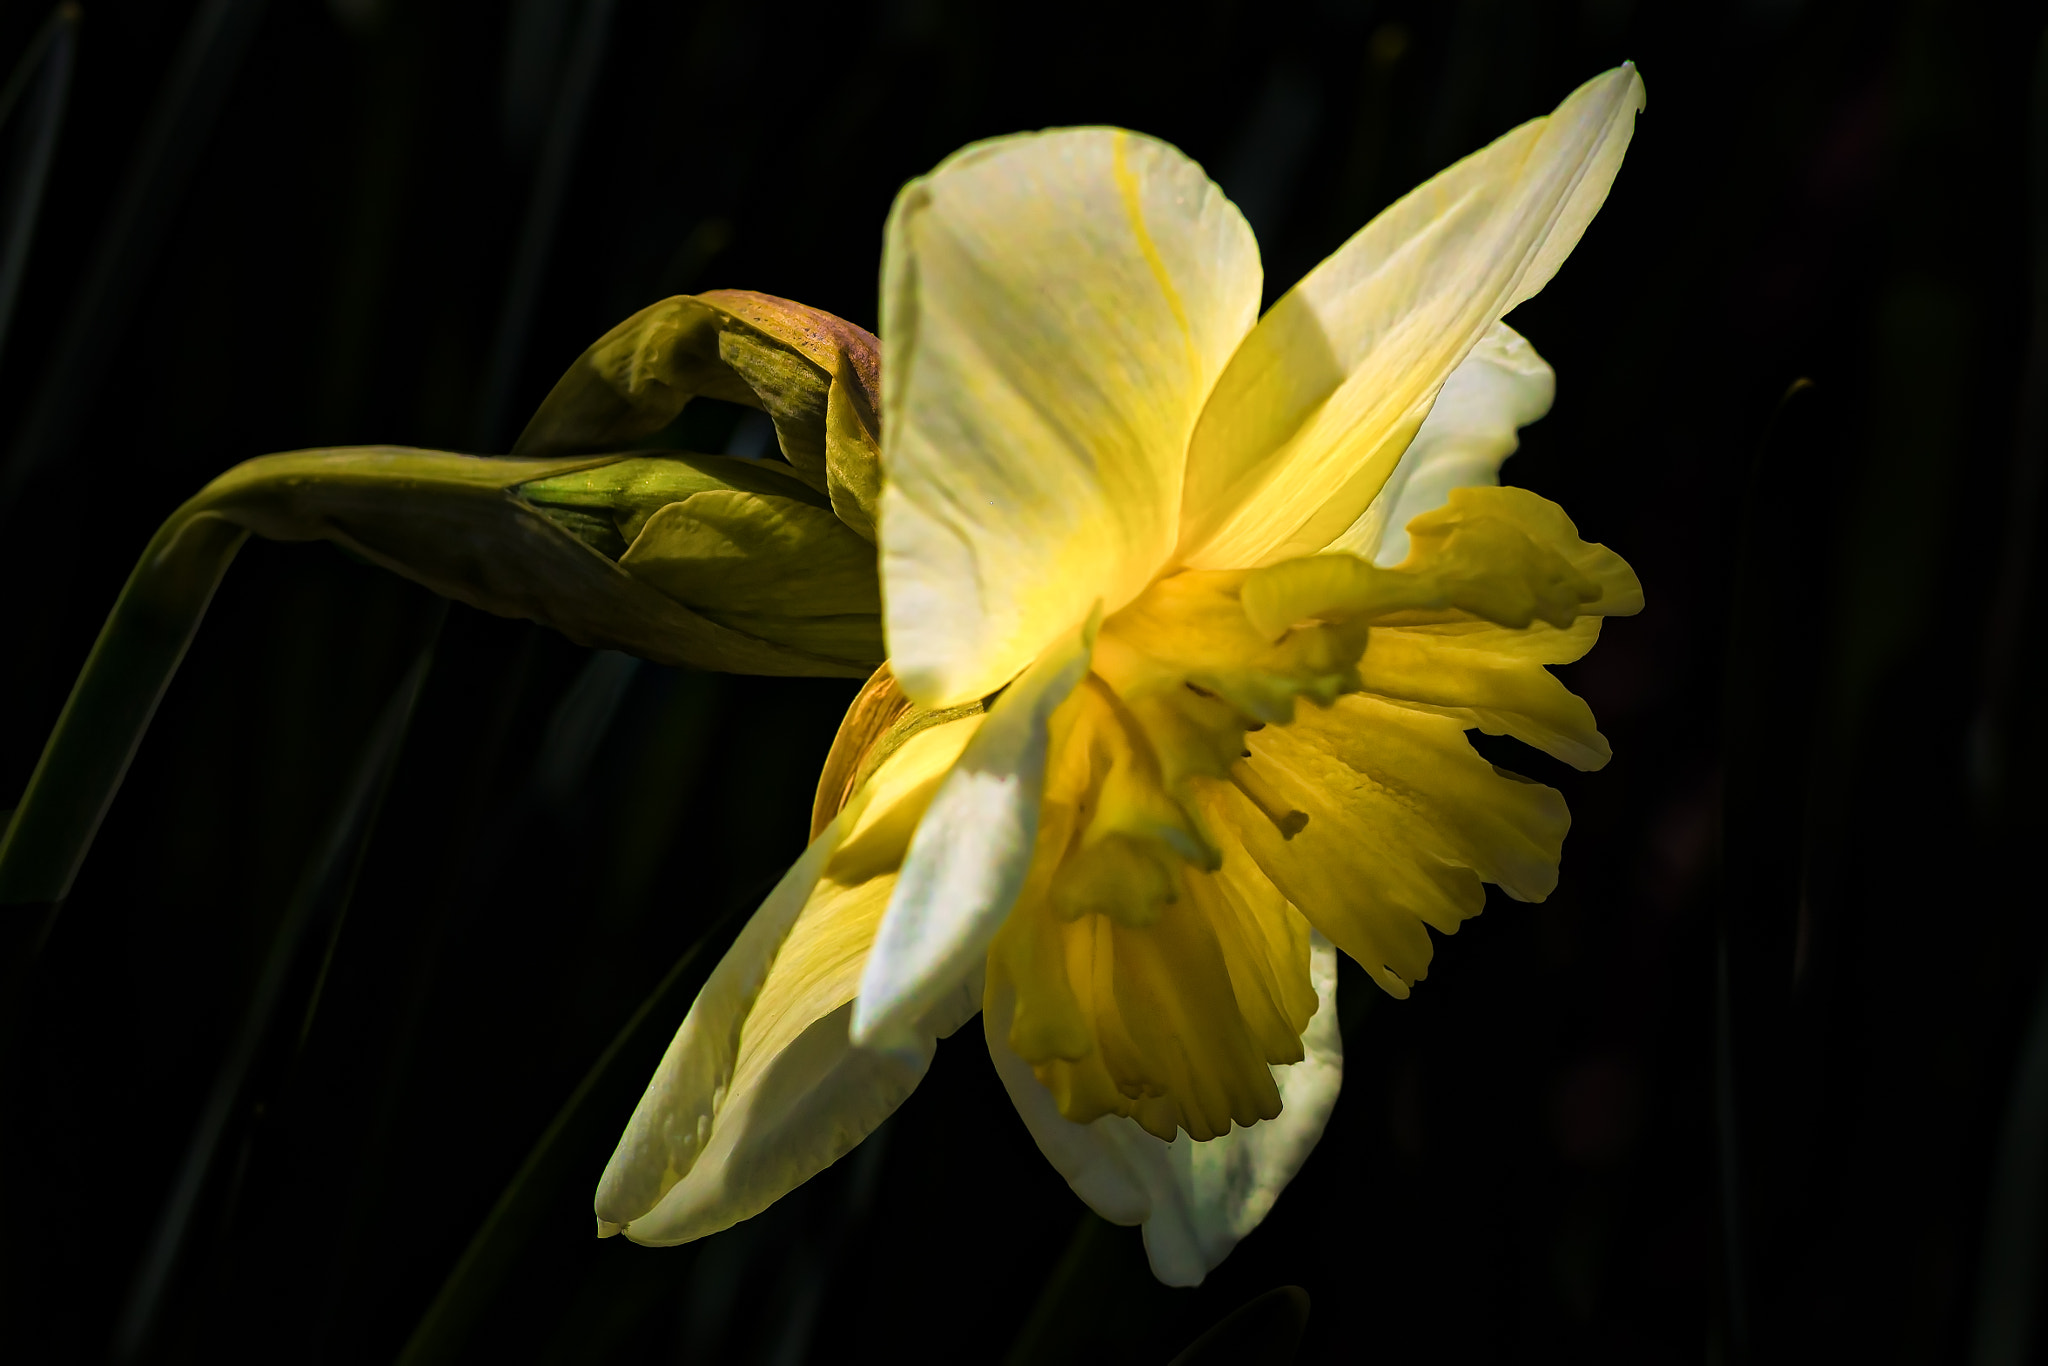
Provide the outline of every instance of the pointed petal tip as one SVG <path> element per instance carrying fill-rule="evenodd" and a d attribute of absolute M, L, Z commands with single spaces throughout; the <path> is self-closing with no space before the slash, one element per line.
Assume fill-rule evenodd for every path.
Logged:
<path fill-rule="evenodd" d="M 1616 70 L 1620 73 L 1625 73 L 1632 82 L 1635 108 L 1639 114 L 1646 108 L 1646 88 L 1640 72 L 1632 59 L 1623 62 Z"/>
<path fill-rule="evenodd" d="M 603 1239 L 614 1237 L 624 1231 L 626 1225 L 609 1221 L 602 1218 L 596 1219 L 597 1237 Z"/>
<path fill-rule="evenodd" d="M 1186 1247 L 1154 1236 L 1152 1223 L 1148 1222 L 1144 1229 L 1144 1244 L 1149 1268 L 1158 1283 L 1172 1289 L 1192 1289 L 1201 1286 L 1210 1268 L 1198 1257 L 1190 1256 Z"/>
<path fill-rule="evenodd" d="M 853 1015 L 849 1029 L 849 1040 L 855 1047 L 900 1059 L 913 1066 L 919 1065 L 926 1052 L 926 1047 L 913 1026 L 902 1018 L 901 1013 L 888 1008 L 896 1004 L 894 998 L 880 1001 L 864 996 L 855 998 Z"/>

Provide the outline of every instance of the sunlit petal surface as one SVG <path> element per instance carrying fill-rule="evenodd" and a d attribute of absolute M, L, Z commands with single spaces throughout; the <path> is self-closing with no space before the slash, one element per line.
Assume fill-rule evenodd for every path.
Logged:
<path fill-rule="evenodd" d="M 967 148 L 901 192 L 888 224 L 883 277 L 884 411 L 883 581 L 892 664 L 908 696 L 934 707 L 977 699 L 1016 676 L 1035 655 L 1082 622 L 1098 601 L 1111 612 L 1141 592 L 1173 550 L 1187 438 L 1211 386 L 1256 315 L 1262 280 L 1255 241 L 1241 216 L 1194 163 L 1164 143 L 1118 129 L 1074 129 L 999 139 Z"/>
<path fill-rule="evenodd" d="M 621 1152 L 637 1198 L 602 1216 L 644 1240 L 677 1241 L 732 1222 L 843 1152 L 917 1084 L 939 1037 L 981 1003 L 990 1056 L 1037 1143 L 1082 1198 L 1111 1221 L 1142 1225 L 1154 1273 L 1167 1284 L 1196 1285 L 1258 1224 L 1319 1139 L 1342 1081 L 1334 996 L 1339 949 L 1396 998 L 1427 976 L 1435 943 L 1485 906 L 1487 883 L 1524 902 L 1552 892 L 1570 819 L 1561 794 L 1481 758 L 1467 732 L 1507 734 L 1584 769 L 1610 756 L 1589 709 L 1547 670 L 1589 650 L 1605 617 L 1639 611 L 1643 593 L 1628 565 L 1539 495 L 1498 484 L 1501 463 L 1554 397 L 1551 367 L 1499 318 L 1552 276 L 1608 192 L 1643 99 L 1640 80 L 1624 66 L 1431 181 L 1379 217 L 1253 326 L 1258 260 L 1241 219 L 1194 165 L 1165 145 L 1112 130 L 1071 130 L 981 143 L 905 190 L 891 219 L 885 264 L 883 582 L 891 661 L 850 710 L 824 786 L 807 884 L 780 890 L 719 972 L 760 985 L 756 998 L 720 983 L 703 1028 L 737 1044 L 677 1072 L 652 1113 L 705 1129 L 694 1170 L 632 1130 Z"/>
<path fill-rule="evenodd" d="M 1318 935 L 1311 941 L 1310 972 L 1315 998 L 1314 1014 L 1301 1034 L 1302 1060 L 1270 1069 L 1284 1108 L 1276 1118 L 1197 1143 L 1183 1134 L 1164 1144 L 1130 1119 L 1108 1115 L 1083 1125 L 1068 1119 L 1008 1043 L 1009 995 L 991 989 L 984 1031 L 997 1072 L 1041 1151 L 1096 1213 L 1115 1224 L 1143 1224 L 1147 1254 L 1157 1278 L 1172 1286 L 1198 1285 L 1264 1217 L 1318 1142 L 1340 1091 L 1343 1043 L 1337 1026 L 1335 949 Z"/>
<path fill-rule="evenodd" d="M 1041 658 L 996 703 L 941 782 L 920 821 L 863 970 L 852 1026 L 855 1042 L 878 1047 L 916 1046 L 915 1025 L 928 1009 L 980 966 L 988 946 L 1023 886 L 1037 842 L 1050 719 L 1088 670 L 1093 631 L 1084 627 Z"/>
<path fill-rule="evenodd" d="M 925 731 L 902 746 L 874 775 L 858 799 L 811 846 L 745 927 L 693 1005 L 607 1167 L 596 1201 L 600 1230 L 652 1244 L 676 1244 L 711 1234 L 759 1211 L 846 1153 L 893 1111 L 921 1080 L 937 1038 L 953 1031 L 979 1008 L 979 982 L 956 983 L 952 995 L 935 1000 L 895 1050 L 854 1049 L 848 1033 L 857 984 L 912 831 L 943 777 L 982 719 L 973 716 Z"/>
<path fill-rule="evenodd" d="M 1644 89 L 1632 66 L 1587 81 L 1549 117 L 1530 121 L 1430 180 L 1382 213 L 1285 296 L 1259 323 L 1218 384 L 1192 443 L 1185 487 L 1179 561 L 1203 568 L 1257 565 L 1321 549 L 1353 522 L 1377 494 L 1449 376 L 1504 314 L 1547 284 L 1604 200 L 1631 136 Z"/>
<path fill-rule="evenodd" d="M 1407 524 L 1415 517 L 1444 505 L 1453 488 L 1498 484 L 1501 465 L 1519 444 L 1518 430 L 1546 415 L 1555 393 L 1555 372 L 1525 339 L 1504 324 L 1496 324 L 1447 380 L 1420 429 L 1368 509 L 1325 549 L 1351 551 L 1386 567 L 1400 563 L 1408 554 Z"/>

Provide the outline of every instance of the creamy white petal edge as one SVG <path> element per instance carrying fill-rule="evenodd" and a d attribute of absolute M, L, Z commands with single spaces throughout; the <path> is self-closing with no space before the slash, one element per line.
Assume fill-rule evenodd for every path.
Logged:
<path fill-rule="evenodd" d="M 1113 1224 L 1143 1224 L 1148 1258 L 1155 1276 L 1167 1286 L 1197 1286 L 1263 1219 L 1319 1141 L 1339 1093 L 1342 1076 L 1342 1042 L 1336 1015 L 1336 949 L 1318 932 L 1311 939 L 1310 969 L 1319 1004 L 1303 1035 L 1304 1061 L 1272 1069 L 1284 1105 L 1279 1116 L 1200 1144 L 1182 1134 L 1165 1144 L 1128 1119 L 1110 1115 L 1083 1126 L 1061 1116 L 1051 1095 L 1006 1043 L 1015 1003 L 1006 997 L 987 1001 L 983 1029 L 998 1075 L 1041 1151 L 1088 1206 Z"/>
<path fill-rule="evenodd" d="M 1325 549 L 1356 553 L 1386 567 L 1405 560 L 1409 547 L 1407 524 L 1416 516 L 1443 506 L 1454 488 L 1498 484 L 1501 465 L 1519 446 L 1518 430 L 1547 415 L 1555 395 L 1555 372 L 1527 340 L 1503 323 L 1496 323 L 1444 385 L 1426 419 L 1383 488 L 1366 511 Z"/>
<path fill-rule="evenodd" d="M 1627 63 L 1580 86 L 1549 116 L 1530 121 L 1442 172 L 1391 205 L 1266 312 L 1219 378 L 1190 445 L 1177 558 L 1187 567 L 1224 569 L 1272 563 L 1322 549 L 1365 511 L 1425 418 L 1436 392 L 1495 323 L 1547 283 L 1606 197 L 1644 102 L 1642 82 Z"/>
<path fill-rule="evenodd" d="M 768 1058 L 741 1066 L 742 1039 L 765 983 L 832 855 L 858 822 L 862 808 L 856 802 L 823 832 L 776 887 L 715 969 L 675 1036 L 605 1170 L 594 1201 L 600 1237 L 619 1233 L 647 1245 L 674 1245 L 714 1234 L 759 1212 L 851 1150 L 903 1102 L 924 1077 L 939 1039 L 959 1029 L 980 1007 L 981 975 L 970 974 L 932 1004 L 902 1045 L 886 1054 L 853 1047 L 849 1037 L 852 1002 L 827 1010 Z"/>
<path fill-rule="evenodd" d="M 737 1062 L 742 1026 L 786 937 L 803 909 L 825 865 L 851 827 L 854 813 L 842 813 L 815 839 L 750 918 L 700 990 L 636 1108 L 600 1180 L 595 1202 L 600 1237 L 614 1235 L 653 1209 L 699 1162 Z"/>
<path fill-rule="evenodd" d="M 1051 715 L 1088 673 L 1098 618 L 1094 617 L 1043 655 L 1001 695 L 941 784 L 918 824 L 862 974 L 852 1017 L 852 1038 L 859 1046 L 884 1050 L 916 1046 L 917 1021 L 986 960 L 987 948 L 1015 903 L 1031 864 L 1037 839 Z"/>

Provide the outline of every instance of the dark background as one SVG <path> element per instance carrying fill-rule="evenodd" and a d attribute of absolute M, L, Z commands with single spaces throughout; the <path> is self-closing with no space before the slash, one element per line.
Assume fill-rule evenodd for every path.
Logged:
<path fill-rule="evenodd" d="M 1314 1302 L 1300 1361 L 2039 1362 L 2048 1025 L 2035 1019 L 2048 936 L 2040 890 L 2042 594 L 2031 546 L 2044 438 L 2038 213 L 2047 126 L 2029 104 L 2044 16 L 1983 2 L 1564 2 L 774 6 L 743 0 L 97 1 L 86 4 L 60 139 L 0 369 L 1 804 L 20 791 L 105 612 L 153 527 L 212 474 L 259 452 L 356 441 L 500 451 L 558 372 L 611 323 L 665 294 L 731 285 L 789 296 L 873 326 L 881 221 L 898 186 L 968 139 L 1057 123 L 1114 122 L 1168 137 L 1210 168 L 1259 232 L 1272 297 L 1402 191 L 1625 58 L 1640 63 L 1650 100 L 1611 200 L 1557 281 L 1511 319 L 1558 369 L 1558 402 L 1507 468 L 1636 565 L 1650 604 L 1567 673 L 1615 744 L 1608 770 L 1579 776 L 1525 751 L 1500 758 L 1566 790 L 1575 818 L 1558 894 L 1540 907 L 1493 900 L 1405 1004 L 1345 976 L 1346 1088 L 1323 1143 L 1270 1218 L 1198 1291 L 1154 1286 L 1135 1233 L 1087 1217 L 1009 1111 L 973 1028 L 946 1044 L 917 1095 L 858 1152 L 763 1216 L 696 1246 L 660 1252 L 593 1238 L 588 1193 L 657 1055 L 725 938 L 803 843 L 812 784 L 852 683 L 689 674 L 585 652 L 540 629 L 453 608 L 324 546 L 250 545 L 233 568 L 16 1009 L 0 1087 L 0 1352 L 17 1361 L 385 1361 L 666 1361 L 1161 1362 L 1254 1293 L 1295 1282 Z M 0 68 L 24 53 L 49 10 L 21 2 L 0 10 Z M 381 790 L 375 742 L 399 740 L 408 671 L 431 643 L 430 667 Z M 30 119 L 19 108 L 1 137 L 17 214 Z"/>

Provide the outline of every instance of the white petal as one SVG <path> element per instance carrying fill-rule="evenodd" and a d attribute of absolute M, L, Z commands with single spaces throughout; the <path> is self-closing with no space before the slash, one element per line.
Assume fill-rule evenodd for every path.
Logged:
<path fill-rule="evenodd" d="M 1428 417 L 1370 508 L 1325 549 L 1351 551 L 1384 566 L 1398 565 L 1408 554 L 1407 523 L 1414 517 L 1444 505 L 1452 488 L 1498 484 L 1501 464 L 1519 447 L 1518 430 L 1547 414 L 1555 395 L 1555 372 L 1525 339 L 1504 324 L 1496 324 L 1444 385 Z"/>
<path fill-rule="evenodd" d="M 1051 715 L 1088 673 L 1097 620 L 1092 618 L 1046 652 L 1000 696 L 938 788 L 911 841 L 886 912 L 861 977 L 851 1031 L 856 1044 L 885 1049 L 915 1042 L 906 1032 L 985 960 L 988 946 L 1009 913 L 1030 866 L 1037 837 Z"/>
<path fill-rule="evenodd" d="M 1179 1134 L 1171 1146 L 1176 1218 L 1154 1216 L 1145 1229 L 1147 1250 L 1157 1275 L 1163 1267 L 1202 1264 L 1202 1274 L 1220 1264 L 1237 1243 L 1261 1223 L 1322 1136 L 1342 1084 L 1342 1043 L 1336 1012 L 1336 950 L 1318 933 L 1311 939 L 1311 976 L 1320 1002 L 1303 1035 L 1305 1058 L 1298 1063 L 1273 1069 L 1284 1107 L 1279 1116 L 1199 1145 Z"/>
<path fill-rule="evenodd" d="M 909 1097 L 928 1068 L 935 1044 L 936 1031 L 924 1034 L 921 1048 L 882 1053 L 851 1047 L 847 1032 L 852 1007 L 850 1003 L 815 1021 L 774 1056 L 755 1083 L 722 1108 L 698 1162 L 651 1211 L 623 1226 L 630 1240 L 652 1246 L 670 1246 L 708 1236 L 754 1215 L 852 1149 Z"/>
<path fill-rule="evenodd" d="M 601 1235 L 610 1236 L 645 1215 L 698 1163 L 716 1112 L 735 1073 L 742 1026 L 790 930 L 805 907 L 825 865 L 851 825 L 852 816 L 844 813 L 813 841 L 751 917 L 701 989 L 634 1112 L 602 1176 L 594 1203 Z"/>
<path fill-rule="evenodd" d="M 1272 1069 L 1284 1103 L 1280 1116 L 1199 1144 L 1180 1133 L 1171 1144 L 1162 1143 L 1132 1121 L 1112 1115 L 1081 1126 L 1061 1116 L 1051 1095 L 1006 1043 L 1014 1004 L 1006 999 L 988 1001 L 983 1028 L 999 1077 L 1042 1152 L 1086 1203 L 1110 1223 L 1143 1224 L 1148 1259 L 1156 1277 L 1167 1286 L 1197 1286 L 1265 1216 L 1319 1141 L 1341 1088 L 1342 1046 L 1336 1011 L 1336 953 L 1319 933 L 1311 940 L 1311 975 L 1320 1003 L 1303 1036 L 1304 1061 Z"/>
<path fill-rule="evenodd" d="M 831 822 L 749 921 L 694 1002 L 608 1165 L 595 1201 L 601 1236 L 623 1231 L 633 1241 L 666 1245 L 703 1237 L 753 1215 L 851 1150 L 909 1095 L 927 1069 L 936 1039 L 953 1031 L 980 1007 L 980 977 L 969 973 L 903 1032 L 897 1050 L 884 1054 L 852 1047 L 848 1032 L 858 978 L 895 881 L 895 870 L 916 818 L 982 718 L 968 717 L 924 731 L 900 747 Z"/>
<path fill-rule="evenodd" d="M 984 1002 L 984 1032 L 991 1059 L 1005 1088 L 1042 1153 L 1084 1202 L 1105 1219 L 1119 1225 L 1141 1224 L 1152 1214 L 1153 1187 L 1162 1177 L 1167 1146 L 1128 1120 L 1113 1116 L 1084 1126 L 1062 1117 L 1051 1093 L 1036 1078 L 1030 1066 L 1011 1049 L 1008 1040 L 1014 1014 L 1014 998 L 1009 990 Z M 1129 1142 L 1132 1134 L 1150 1144 L 1150 1149 Z"/>
<path fill-rule="evenodd" d="M 1003 685 L 1102 602 L 1105 614 L 1133 599 L 1161 568 L 1175 542 L 1187 441 L 1210 388 L 1257 315 L 1262 277 L 1250 228 L 1198 166 L 1164 142 L 1115 129 L 1085 127 L 996 139 L 963 150 L 900 192 L 885 231 L 882 290 L 884 487 L 880 524 L 886 626 L 892 666 L 907 696 L 933 708 L 975 700 Z"/>
<path fill-rule="evenodd" d="M 1437 391 L 1496 321 L 1548 281 L 1607 195 L 1643 103 L 1642 83 L 1626 65 L 1585 83 L 1547 117 L 1530 121 L 1441 173 L 1382 213 L 1306 277 L 1263 317 L 1220 377 L 1191 442 L 1177 559 L 1192 569 L 1242 569 L 1316 552 L 1351 524 L 1370 504 L 1426 416 Z"/>

